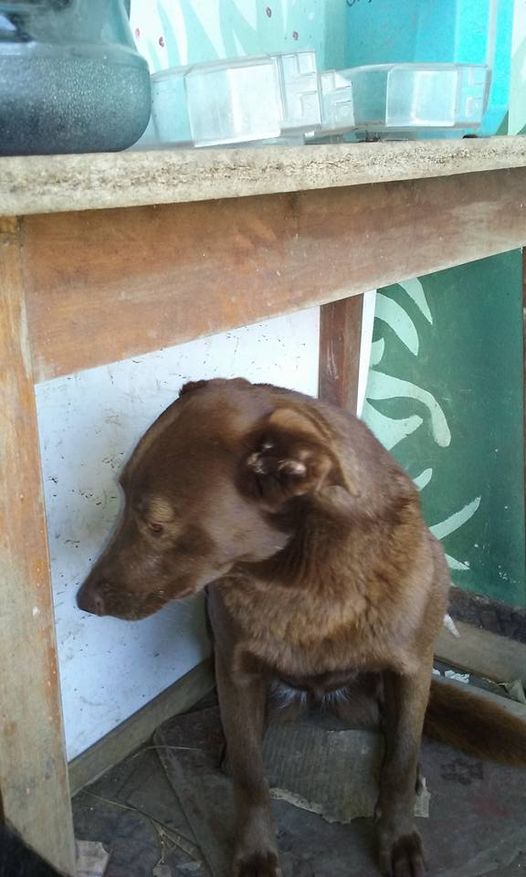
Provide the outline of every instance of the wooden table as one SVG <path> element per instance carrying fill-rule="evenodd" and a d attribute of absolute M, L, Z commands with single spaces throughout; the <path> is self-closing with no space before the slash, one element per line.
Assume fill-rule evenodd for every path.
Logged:
<path fill-rule="evenodd" d="M 73 834 L 62 726 L 34 391 L 36 382 L 317 304 L 322 305 L 320 387 L 323 396 L 352 407 L 355 399 L 363 291 L 518 247 L 526 243 L 526 137 L 471 140 L 244 150 L 168 151 L 0 159 L 0 474 L 3 485 L 0 501 L 0 669 L 0 797 L 4 818 L 18 828 L 30 843 L 64 872 L 73 874 Z"/>

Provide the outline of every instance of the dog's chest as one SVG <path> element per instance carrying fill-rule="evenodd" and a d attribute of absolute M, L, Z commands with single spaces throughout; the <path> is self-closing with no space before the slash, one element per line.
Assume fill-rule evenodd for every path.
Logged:
<path fill-rule="evenodd" d="M 229 613 L 235 620 L 239 635 L 236 652 L 240 655 L 248 653 L 282 676 L 315 675 L 330 672 L 342 667 L 355 667 L 359 669 L 379 669 L 400 664 L 408 659 L 406 651 L 393 641 L 392 626 L 379 610 L 357 592 L 345 595 L 320 595 L 282 588 L 271 590 L 247 582 L 239 587 L 225 587 L 222 598 Z"/>

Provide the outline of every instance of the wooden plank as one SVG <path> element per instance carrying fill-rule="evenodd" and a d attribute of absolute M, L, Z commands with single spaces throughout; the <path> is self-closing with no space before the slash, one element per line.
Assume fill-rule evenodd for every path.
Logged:
<path fill-rule="evenodd" d="M 415 181 L 360 186 L 280 195 L 134 209 L 36 216 L 24 219 L 24 268 L 28 293 L 29 323 L 37 379 L 42 380 L 249 323 L 271 316 L 338 299 L 387 284 L 520 246 L 526 239 L 526 167 L 512 170 Z"/>
<path fill-rule="evenodd" d="M 312 147 L 270 147 L 233 149 L 172 149 L 84 155 L 0 157 L 0 213 L 16 215 L 63 211 L 110 208 L 239 197 L 410 179 L 426 178 L 526 166 L 526 143 L 522 136 L 462 140 L 438 140 L 319 145 Z"/>
<path fill-rule="evenodd" d="M 320 311 L 319 398 L 341 407 L 355 414 L 357 409 L 362 324 L 363 294 L 322 305 Z"/>
<path fill-rule="evenodd" d="M 509 605 L 500 601 L 494 600 L 484 595 L 473 593 L 452 585 L 450 590 L 449 611 L 455 621 L 463 621 L 470 625 L 526 644 L 526 608 Z"/>
<path fill-rule="evenodd" d="M 462 622 L 455 622 L 461 637 L 456 637 L 444 628 L 439 635 L 434 653 L 438 659 L 457 668 L 498 682 L 502 682 L 520 679 L 526 686 L 526 645 L 522 643 L 471 626 Z"/>
<path fill-rule="evenodd" d="M 2 416 L 0 435 L 0 567 L 0 727 L 0 794 L 3 817 L 36 851 L 64 873 L 73 874 L 75 862 L 71 810 L 64 751 L 45 522 L 41 486 L 35 401 L 28 341 L 17 232 L 0 235 L 0 409 Z"/>
<path fill-rule="evenodd" d="M 69 778 L 72 795 L 88 784 L 93 782 L 104 773 L 136 749 L 150 737 L 158 726 L 172 716 L 187 711 L 212 690 L 215 684 L 212 659 L 207 659 L 201 663 L 92 746 L 69 763 Z"/>

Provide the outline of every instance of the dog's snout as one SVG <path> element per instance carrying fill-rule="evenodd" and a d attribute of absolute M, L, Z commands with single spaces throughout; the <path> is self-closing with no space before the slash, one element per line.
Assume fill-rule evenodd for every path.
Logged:
<path fill-rule="evenodd" d="M 92 601 L 95 613 L 100 616 L 104 614 L 105 608 L 104 599 L 100 593 L 96 593 L 93 597 Z"/>
<path fill-rule="evenodd" d="M 87 582 L 80 590 L 77 595 L 77 604 L 80 609 L 89 613 L 101 616 L 105 614 L 105 602 L 100 587 L 95 587 Z"/>

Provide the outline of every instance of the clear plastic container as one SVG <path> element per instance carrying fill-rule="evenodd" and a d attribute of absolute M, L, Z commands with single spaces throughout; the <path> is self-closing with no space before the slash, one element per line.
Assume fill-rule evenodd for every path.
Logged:
<path fill-rule="evenodd" d="M 483 65 L 437 64 L 394 64 L 358 67 L 339 72 L 339 76 L 352 86 L 355 122 L 356 127 L 374 131 L 446 128 L 475 129 L 480 125 L 486 105 L 490 76 L 488 68 Z"/>
<path fill-rule="evenodd" d="M 321 123 L 321 113 L 320 98 L 318 88 L 318 75 L 315 51 L 302 51 L 295 53 L 282 53 L 272 57 L 276 66 L 280 90 L 281 108 L 280 128 L 283 133 L 298 131 L 305 131 L 318 128 Z"/>
<path fill-rule="evenodd" d="M 188 114 L 185 84 L 185 74 L 189 68 L 184 66 L 177 68 L 171 68 L 151 75 L 152 112 L 151 119 L 153 129 L 152 134 L 158 143 L 165 144 L 192 145 L 192 136 Z"/>
<path fill-rule="evenodd" d="M 191 137 L 196 146 L 204 146 L 235 143 L 278 137 L 281 132 L 282 107 L 275 63 L 271 57 L 264 56 L 237 61 L 194 66 L 189 69 L 184 78 Z"/>
<path fill-rule="evenodd" d="M 152 75 L 152 118 L 159 143 L 202 146 L 269 141 L 298 136 L 305 132 L 318 129 L 322 123 L 316 57 L 313 51 L 259 56 L 173 68 Z"/>
<path fill-rule="evenodd" d="M 514 0 L 403 0 L 384 0 L 372 3 L 365 0 L 347 0 L 346 68 L 371 67 L 371 78 L 379 79 L 373 71 L 379 66 L 416 64 L 415 70 L 433 65 L 443 65 L 446 92 L 441 110 L 435 114 L 449 120 L 454 116 L 457 120 L 464 116 L 472 120 L 478 113 L 478 102 L 481 89 L 482 68 L 486 67 L 485 100 L 482 116 L 477 125 L 468 124 L 465 130 L 477 129 L 477 133 L 488 135 L 497 132 L 507 111 L 509 89 Z M 437 102 L 441 102 L 441 81 L 416 74 L 414 85 L 408 83 L 409 73 L 396 73 L 406 95 L 411 91 L 419 108 L 410 116 L 426 118 L 431 114 L 425 107 L 428 102 L 424 92 L 433 92 Z M 452 65 L 458 66 L 457 86 L 453 84 L 453 75 L 446 69 Z M 460 103 L 457 111 L 453 114 L 451 103 L 456 92 Z M 447 123 L 443 129 L 462 128 L 461 123 Z M 377 92 L 372 79 L 367 89 Z M 472 108 L 469 92 L 473 88 L 474 93 Z M 394 96 L 394 82 L 388 87 Z M 442 126 L 430 125 L 436 130 Z"/>
<path fill-rule="evenodd" d="M 320 73 L 318 83 L 322 112 L 321 135 L 336 134 L 351 130 L 355 127 L 355 121 L 353 87 L 350 78 L 346 76 L 346 71 L 329 70 Z"/>

